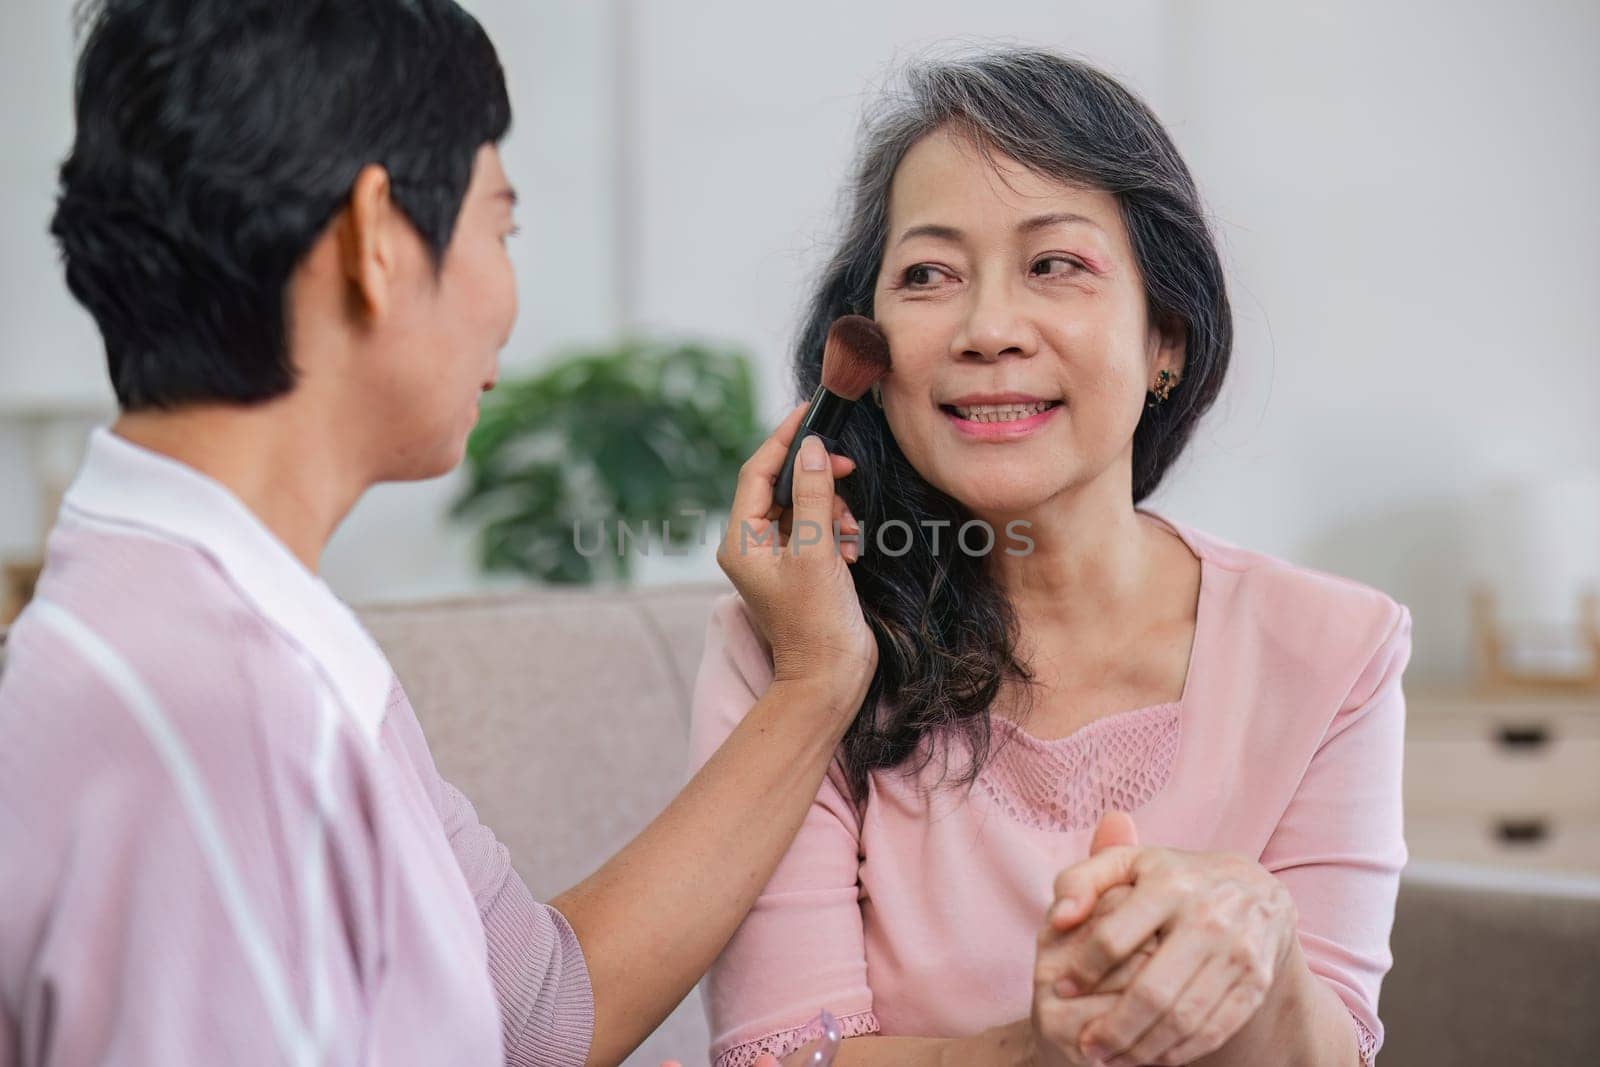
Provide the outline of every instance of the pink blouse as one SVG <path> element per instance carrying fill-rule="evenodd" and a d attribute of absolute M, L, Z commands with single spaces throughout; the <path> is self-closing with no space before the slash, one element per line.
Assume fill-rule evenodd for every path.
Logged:
<path fill-rule="evenodd" d="M 1407 610 L 1375 590 L 1255 554 L 1170 523 L 1201 561 L 1201 590 L 1189 671 L 1180 702 L 1122 712 L 1093 721 L 1065 738 L 1043 741 L 997 718 L 995 751 L 972 790 L 928 789 L 940 763 L 914 777 L 894 770 L 873 773 L 861 816 L 848 804 L 837 765 L 824 782 L 798 837 L 704 985 L 716 1067 L 747 1067 L 763 1050 L 783 1055 L 801 1043 L 803 1025 L 825 1007 L 843 1020 L 847 1035 L 965 1036 L 1028 1016 L 1035 941 L 1058 871 L 1084 858 L 1094 825 L 1106 809 L 1130 811 L 1144 844 L 1252 856 L 1286 885 L 1298 907 L 1300 944 L 1310 966 L 1345 1002 L 1367 1063 L 1381 1044 L 1378 987 L 1392 960 L 1388 946 L 1399 876 L 1407 857 L 1401 829 L 1402 673 L 1411 652 Z M 705 762 L 772 681 L 771 659 L 740 599 L 729 595 L 715 609 L 695 692 L 691 749 L 695 766 Z"/>

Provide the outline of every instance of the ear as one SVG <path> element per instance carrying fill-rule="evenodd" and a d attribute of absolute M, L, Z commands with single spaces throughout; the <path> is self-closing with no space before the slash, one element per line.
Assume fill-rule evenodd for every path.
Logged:
<path fill-rule="evenodd" d="M 348 204 L 340 223 L 340 251 L 342 268 L 354 299 L 362 311 L 372 318 L 382 318 L 393 303 L 398 249 L 395 242 L 397 209 L 392 201 L 390 180 L 385 167 L 370 163 L 359 172 L 352 186 Z"/>
<path fill-rule="evenodd" d="M 1149 382 L 1152 386 L 1162 370 L 1168 371 L 1177 379 L 1183 379 L 1186 363 L 1187 329 L 1182 320 L 1173 315 L 1162 315 L 1162 321 L 1152 324 L 1149 345 L 1150 351 Z"/>

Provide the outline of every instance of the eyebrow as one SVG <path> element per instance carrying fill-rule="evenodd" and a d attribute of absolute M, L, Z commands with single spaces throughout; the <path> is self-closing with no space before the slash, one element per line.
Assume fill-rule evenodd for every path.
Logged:
<path fill-rule="evenodd" d="M 1018 224 L 1015 231 L 1020 234 L 1029 234 L 1052 226 L 1071 223 L 1081 223 L 1100 229 L 1098 223 L 1083 215 L 1071 212 L 1056 212 L 1031 217 Z M 964 232 L 957 228 L 939 224 L 924 224 L 911 227 L 902 233 L 898 240 L 897 245 L 916 237 L 926 237 L 958 243 L 964 239 Z"/>
<path fill-rule="evenodd" d="M 495 198 L 505 200 L 509 205 L 514 206 L 518 203 L 519 198 L 517 191 L 512 187 L 508 186 L 493 194 Z"/>

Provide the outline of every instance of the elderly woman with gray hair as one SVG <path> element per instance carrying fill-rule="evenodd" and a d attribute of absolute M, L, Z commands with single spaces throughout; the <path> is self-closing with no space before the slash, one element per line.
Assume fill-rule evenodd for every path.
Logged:
<path fill-rule="evenodd" d="M 1191 175 L 1156 117 L 1123 86 L 1086 64 L 1043 51 L 1007 50 L 918 65 L 866 128 L 842 242 L 822 273 L 795 354 L 800 393 L 816 388 L 827 325 L 846 312 L 873 316 L 889 338 L 894 368 L 841 438 L 857 470 L 840 485 L 863 544 L 850 572 L 879 653 L 871 684 L 797 839 L 707 980 L 716 1067 L 794 1052 L 819 1007 L 841 1018 L 841 1064 L 1369 1064 L 1382 1039 L 1377 1004 L 1404 850 L 1399 787 L 1409 613 L 1381 593 L 1233 546 L 1143 509 L 1223 386 L 1232 336 L 1223 272 Z M 697 687 L 693 752 L 705 760 L 773 682 L 767 635 L 736 595 L 717 605 Z"/>

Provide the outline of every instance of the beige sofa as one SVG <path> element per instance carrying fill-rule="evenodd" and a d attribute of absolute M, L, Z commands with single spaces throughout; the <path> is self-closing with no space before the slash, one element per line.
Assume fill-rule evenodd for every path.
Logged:
<path fill-rule="evenodd" d="M 509 597 L 368 608 L 362 614 L 412 695 L 442 771 L 474 800 L 482 817 L 506 843 L 534 893 L 548 898 L 588 874 L 666 804 L 683 780 L 688 703 L 711 603 L 726 587 L 701 585 L 627 592 L 536 592 Z M 1492 1067 L 1600 1065 L 1600 882 L 1572 880 L 1540 884 L 1470 871 L 1409 870 L 1402 887 L 1394 939 L 1396 967 L 1384 986 L 1381 1011 L 1390 1035 L 1380 1061 L 1386 1067 Z M 705 1062 L 706 1030 L 697 995 L 692 995 L 628 1063 L 655 1066 L 670 1056 L 692 1065 Z"/>

